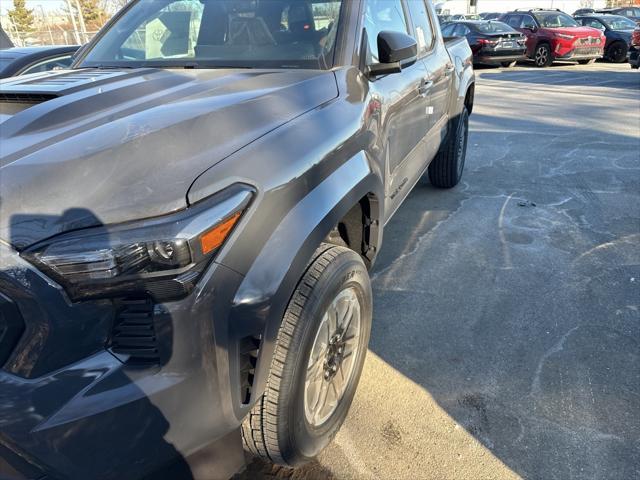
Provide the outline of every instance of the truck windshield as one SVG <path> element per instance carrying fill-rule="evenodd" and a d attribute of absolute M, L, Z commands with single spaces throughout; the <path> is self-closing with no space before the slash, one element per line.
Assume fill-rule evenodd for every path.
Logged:
<path fill-rule="evenodd" d="M 95 42 L 81 60 L 80 67 L 127 68 L 152 67 L 179 68 L 292 68 L 327 69 L 333 67 L 333 57 L 343 4 L 342 0 L 134 0 L 121 15 Z"/>
<path fill-rule="evenodd" d="M 543 12 L 541 13 L 534 13 L 535 17 L 542 27 L 549 28 L 577 27 L 578 25 L 576 21 L 572 17 L 567 14 L 560 12 Z"/>

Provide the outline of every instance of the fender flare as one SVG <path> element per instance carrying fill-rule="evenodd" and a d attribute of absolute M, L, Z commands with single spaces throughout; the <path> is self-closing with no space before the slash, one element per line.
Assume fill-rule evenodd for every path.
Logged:
<path fill-rule="evenodd" d="M 378 200 L 374 202 L 377 212 L 371 212 L 374 219 L 375 244 L 379 244 L 382 230 L 379 226 L 384 188 L 379 174 L 365 152 L 360 151 L 333 172 L 305 196 L 284 218 L 275 230 L 245 276 L 236 293 L 228 320 L 229 330 L 229 369 L 234 412 L 239 421 L 243 418 L 265 389 L 276 341 L 282 318 L 294 291 L 312 259 L 314 253 L 333 228 L 360 199 L 369 195 Z M 254 339 L 257 347 L 254 359 L 255 365 L 251 374 L 250 397 L 247 401 L 242 392 L 243 345 L 248 339 Z"/>

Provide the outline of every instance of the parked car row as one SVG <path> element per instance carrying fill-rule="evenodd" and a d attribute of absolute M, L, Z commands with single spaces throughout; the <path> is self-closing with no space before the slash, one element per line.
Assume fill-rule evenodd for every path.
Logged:
<path fill-rule="evenodd" d="M 634 29 L 638 28 L 635 22 L 628 17 L 612 13 L 578 11 L 574 17 L 556 9 L 526 9 L 504 13 L 490 12 L 479 14 L 480 19 L 463 18 L 455 19 L 451 16 L 441 18 L 443 35 L 453 37 L 462 36 L 466 37 L 474 54 L 474 63 L 481 64 L 512 66 L 519 60 L 531 60 L 538 67 L 547 67 L 557 60 L 568 61 L 576 61 L 581 64 L 589 64 L 600 58 L 619 64 L 629 59 L 633 67 L 633 58 L 637 62 L 637 52 L 632 43 Z M 634 9 L 630 8 L 628 13 L 634 13 Z M 624 9 L 612 9 L 616 11 Z"/>
<path fill-rule="evenodd" d="M 625 7 L 601 9 L 584 8 L 576 10 L 573 14 L 574 17 L 595 14 L 606 14 L 622 16 L 631 19 L 640 25 L 640 7 L 629 6 Z"/>

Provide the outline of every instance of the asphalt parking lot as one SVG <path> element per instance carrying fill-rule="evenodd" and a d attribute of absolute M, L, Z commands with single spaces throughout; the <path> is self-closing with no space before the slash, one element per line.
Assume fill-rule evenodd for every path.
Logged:
<path fill-rule="evenodd" d="M 450 191 L 439 191 L 427 185 L 418 186 L 385 230 L 385 242 L 373 275 L 375 306 L 370 351 L 356 399 L 343 429 L 317 462 L 298 470 L 281 469 L 254 461 L 240 478 L 475 479 L 627 479 L 640 478 L 640 73 L 623 65 L 601 63 L 589 66 L 556 66 L 542 70 L 527 68 L 479 70 L 466 171 L 462 184 Z"/>

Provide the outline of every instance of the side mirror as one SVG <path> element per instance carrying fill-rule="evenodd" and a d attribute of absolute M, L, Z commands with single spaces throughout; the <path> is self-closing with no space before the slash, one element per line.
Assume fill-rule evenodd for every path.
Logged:
<path fill-rule="evenodd" d="M 527 29 L 534 33 L 537 31 L 537 27 L 536 26 L 532 24 L 527 24 L 529 25 L 525 25 L 523 28 Z"/>
<path fill-rule="evenodd" d="M 377 40 L 379 61 L 380 63 L 368 66 L 368 74 L 371 76 L 383 75 L 401 72 L 403 67 L 409 67 L 417 61 L 417 43 L 414 38 L 402 32 L 390 31 L 383 31 L 378 34 Z"/>

